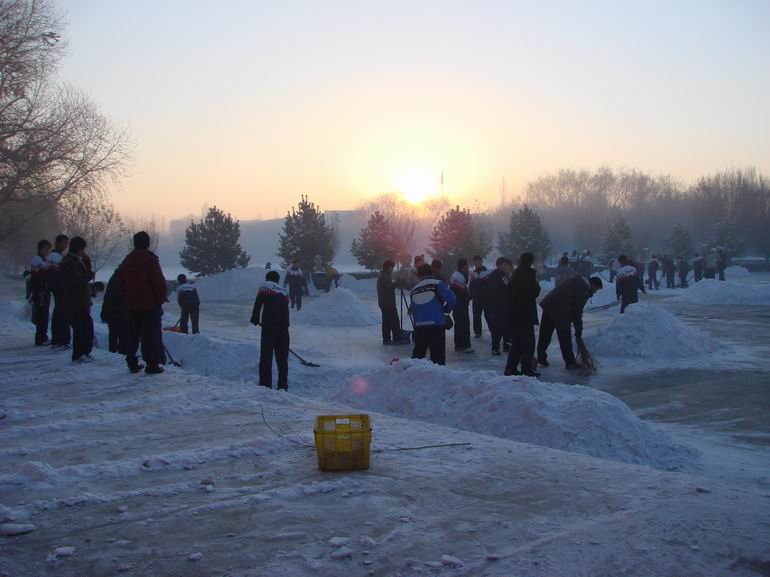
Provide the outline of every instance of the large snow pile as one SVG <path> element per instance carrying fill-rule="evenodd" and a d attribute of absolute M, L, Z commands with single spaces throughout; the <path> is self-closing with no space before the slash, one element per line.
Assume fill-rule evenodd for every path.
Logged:
<path fill-rule="evenodd" d="M 203 301 L 254 299 L 261 283 L 265 281 L 266 269 L 257 267 L 249 268 L 234 269 L 200 279 L 194 283 L 200 296 Z M 283 274 L 280 270 L 281 274 L 281 283 L 283 280 Z"/>
<path fill-rule="evenodd" d="M 356 294 L 367 295 L 376 294 L 377 290 L 376 283 L 377 285 L 377 278 L 358 279 L 351 275 L 346 275 L 341 276 L 340 283 L 340 287 L 347 289 Z"/>
<path fill-rule="evenodd" d="M 614 283 L 610 283 L 604 279 L 602 279 L 603 284 L 603 288 L 593 295 L 587 303 L 585 309 L 589 310 L 592 308 L 606 305 L 612 303 L 617 302 L 616 288 Z"/>
<path fill-rule="evenodd" d="M 324 294 L 304 305 L 300 312 L 293 313 L 292 322 L 305 325 L 346 327 L 363 326 L 369 326 L 379 324 L 381 320 L 370 307 L 360 301 L 349 289 L 339 288 Z"/>
<path fill-rule="evenodd" d="M 593 388 L 541 382 L 527 377 L 504 377 L 489 371 L 459 371 L 421 361 L 403 360 L 388 367 L 377 369 L 349 379 L 334 395 L 335 400 L 356 408 L 427 421 L 456 428 L 532 444 L 629 463 L 637 463 L 664 469 L 675 469 L 695 460 L 695 453 L 639 419 L 625 404 L 613 396 Z"/>
<path fill-rule="evenodd" d="M 682 292 L 672 299 L 678 302 L 706 305 L 770 305 L 770 285 L 758 285 L 719 281 L 711 279 L 705 279 L 699 282 L 691 284 L 689 288 Z"/>
<path fill-rule="evenodd" d="M 725 279 L 742 278 L 751 277 L 753 273 L 746 268 L 741 266 L 730 266 L 725 269 Z"/>
<path fill-rule="evenodd" d="M 625 313 L 614 318 L 609 325 L 586 335 L 585 340 L 590 351 L 600 357 L 605 356 L 629 358 L 685 358 L 729 351 L 728 347 L 700 330 L 686 325 L 667 309 L 660 305 L 645 303 L 638 303 L 630 306 Z"/>

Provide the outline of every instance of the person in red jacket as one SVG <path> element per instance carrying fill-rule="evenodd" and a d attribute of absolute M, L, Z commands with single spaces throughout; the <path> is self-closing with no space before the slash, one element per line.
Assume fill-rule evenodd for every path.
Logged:
<path fill-rule="evenodd" d="M 168 302 L 166 284 L 157 256 L 149 250 L 151 237 L 143 230 L 133 236 L 134 249 L 124 260 L 120 266 L 120 286 L 128 311 L 128 341 L 126 349 L 126 359 L 129 370 L 135 374 L 145 367 L 138 362 L 137 353 L 141 341 L 141 355 L 146 364 L 145 373 L 156 374 L 164 372 L 161 366 L 166 360 L 163 348 L 161 318 L 163 313 L 162 305 Z"/>

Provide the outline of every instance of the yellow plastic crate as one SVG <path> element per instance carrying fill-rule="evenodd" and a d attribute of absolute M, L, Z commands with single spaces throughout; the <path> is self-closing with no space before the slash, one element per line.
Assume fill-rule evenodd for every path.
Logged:
<path fill-rule="evenodd" d="M 314 429 L 315 442 L 319 469 L 323 471 L 340 471 L 369 469 L 370 450 L 372 431 L 368 414 L 362 414 L 358 415 L 342 415 L 320 416 L 316 417 Z"/>

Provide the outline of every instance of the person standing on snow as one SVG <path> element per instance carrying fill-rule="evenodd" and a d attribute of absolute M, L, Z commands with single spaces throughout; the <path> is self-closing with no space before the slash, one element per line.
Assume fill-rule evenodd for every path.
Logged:
<path fill-rule="evenodd" d="M 568 370 L 573 370 L 579 368 L 572 346 L 570 327 L 574 324 L 576 336 L 582 336 L 583 323 L 582 316 L 585 305 L 592 295 L 602 288 L 602 281 L 597 276 L 586 279 L 580 275 L 576 275 L 552 290 L 542 300 L 539 306 L 543 309 L 537 346 L 537 358 L 538 364 L 544 367 L 550 366 L 547 360 L 547 350 L 550 344 L 554 330 L 556 330 L 563 359 Z"/>
<path fill-rule="evenodd" d="M 339 288 L 339 281 L 341 276 L 337 269 L 331 266 L 332 265 L 327 265 L 325 271 L 326 276 L 328 283 L 326 291 L 327 293 L 330 292 L 333 282 L 335 289 Z"/>
<path fill-rule="evenodd" d="M 440 279 L 434 277 L 432 267 L 427 264 L 422 264 L 418 270 L 419 281 L 410 294 L 411 304 L 415 325 L 413 359 L 424 359 L 430 349 L 430 358 L 433 363 L 444 365 L 446 360 L 446 341 L 447 317 L 454 307 L 456 299 L 448 285 Z"/>
<path fill-rule="evenodd" d="M 558 286 L 576 274 L 576 272 L 570 265 L 568 256 L 561 256 L 555 275 L 555 286 Z M 611 266 L 610 268 L 611 272 L 611 279 L 613 275 Z M 611 262 L 615 262 L 614 258 Z"/>
<path fill-rule="evenodd" d="M 535 353 L 535 333 L 534 326 L 538 325 L 537 304 L 536 300 L 540 293 L 541 289 L 536 276 L 536 271 L 532 266 L 534 262 L 534 255 L 529 252 L 525 252 L 520 256 L 518 264 L 510 279 L 507 288 L 509 323 L 511 327 L 511 344 L 504 373 L 507 376 L 520 374 L 533 377 L 540 376 L 534 371 L 533 361 Z"/>
<path fill-rule="evenodd" d="M 401 281 L 392 279 L 392 273 L 395 267 L 395 263 L 391 260 L 385 260 L 377 281 L 377 291 L 378 305 L 381 311 L 382 319 L 382 335 L 383 345 L 400 344 L 404 342 L 401 333 L 398 311 L 396 304 L 396 290 L 399 286 Z"/>
<path fill-rule="evenodd" d="M 443 261 L 437 258 L 434 258 L 431 263 L 432 274 L 434 278 L 447 282 L 442 273 L 443 265 Z"/>
<path fill-rule="evenodd" d="M 71 331 L 69 313 L 69 305 L 66 300 L 66 295 L 61 283 L 59 272 L 59 268 L 69 244 L 69 236 L 61 234 L 55 238 L 54 248 L 47 257 L 47 282 L 53 296 L 54 304 L 53 312 L 51 316 L 51 344 L 53 348 L 62 348 L 69 347 L 71 340 Z"/>
<path fill-rule="evenodd" d="M 510 261 L 504 257 L 499 257 L 496 262 L 496 269 L 489 274 L 486 280 L 486 297 L 485 308 L 489 315 L 488 322 L 492 339 L 492 346 L 491 355 L 500 356 L 500 342 L 503 341 L 503 350 L 508 351 L 507 327 L 506 294 L 508 279 L 511 269 Z"/>
<path fill-rule="evenodd" d="M 277 271 L 271 271 L 266 274 L 265 281 L 260 285 L 253 309 L 250 323 L 262 327 L 259 368 L 259 385 L 268 388 L 272 388 L 272 364 L 274 356 L 278 369 L 278 380 L 277 389 L 282 390 L 288 390 L 288 359 L 290 343 L 289 328 L 289 299 L 286 295 L 285 290 L 279 285 L 280 277 Z"/>
<path fill-rule="evenodd" d="M 90 311 L 92 304 L 90 283 L 95 276 L 92 270 L 90 259 L 86 253 L 87 243 L 82 237 L 74 237 L 69 243 L 69 253 L 62 259 L 59 269 L 60 280 L 66 301 L 69 305 L 69 317 L 72 328 L 72 362 L 93 362 L 91 354 L 93 348 L 94 334 L 93 322 Z"/>
<path fill-rule="evenodd" d="M 695 253 L 693 262 L 693 266 L 694 282 L 698 282 L 703 279 L 703 276 L 705 264 L 704 258 L 700 256 L 699 253 Z"/>
<path fill-rule="evenodd" d="M 123 294 L 120 287 L 120 269 L 118 266 L 111 276 L 107 284 L 103 299 L 100 317 L 102 321 L 108 325 L 108 350 L 112 353 L 119 353 L 125 355 L 128 341 L 128 312 Z"/>
<path fill-rule="evenodd" d="M 462 258 L 457 261 L 456 269 L 450 277 L 450 287 L 456 299 L 455 305 L 452 311 L 454 322 L 454 341 L 455 351 L 466 353 L 475 353 L 474 349 L 471 347 L 469 306 L 470 302 L 470 295 L 468 287 L 469 268 L 467 259 Z"/>
<path fill-rule="evenodd" d="M 488 270 L 483 264 L 483 258 L 478 255 L 473 257 L 474 268 L 470 271 L 469 286 L 469 293 L 472 304 L 473 330 L 475 338 L 480 338 L 482 335 L 482 315 L 484 315 L 486 277 L 488 274 Z"/>
<path fill-rule="evenodd" d="M 163 347 L 161 322 L 163 313 L 162 305 L 168 302 L 166 284 L 158 257 L 148 249 L 151 243 L 149 234 L 142 231 L 135 234 L 133 238 L 134 250 L 125 258 L 120 266 L 120 288 L 125 298 L 128 311 L 128 341 L 126 349 L 126 362 L 131 373 L 137 373 L 144 367 L 138 362 L 137 353 L 141 342 L 141 355 L 146 365 L 145 370 L 146 374 L 159 374 L 165 372 L 161 365 L 166 361 Z"/>
<path fill-rule="evenodd" d="M 50 344 L 48 333 L 50 302 L 50 293 L 47 281 L 47 259 L 51 250 L 51 243 L 47 240 L 40 240 L 37 244 L 37 252 L 31 262 L 29 284 L 30 300 L 32 304 L 32 320 L 36 328 L 34 341 L 36 346 L 46 346 Z"/>
<path fill-rule="evenodd" d="M 716 275 L 718 260 L 716 250 L 712 249 L 705 257 L 705 264 L 704 277 L 707 279 L 715 279 Z"/>
<path fill-rule="evenodd" d="M 291 308 L 295 308 L 298 312 L 302 306 L 302 298 L 303 294 L 307 289 L 307 282 L 304 273 L 300 267 L 298 259 L 294 259 L 291 266 L 287 271 L 285 276 L 283 285 L 284 290 L 288 283 L 289 291 L 289 296 L 291 304 Z"/>
<path fill-rule="evenodd" d="M 656 255 L 652 255 L 652 257 L 648 265 L 648 277 L 647 281 L 649 290 L 656 289 L 654 290 L 659 290 L 659 282 L 657 274 L 659 267 L 659 261 Z"/>
<path fill-rule="evenodd" d="M 717 254 L 717 267 L 718 277 L 719 281 L 725 281 L 725 271 L 728 265 L 728 258 L 726 253 L 722 249 L 718 249 Z"/>
<path fill-rule="evenodd" d="M 177 294 L 177 301 L 181 310 L 180 325 L 180 332 L 188 335 L 188 320 L 192 325 L 192 334 L 199 334 L 199 319 L 200 299 L 196 288 L 189 282 L 185 274 L 180 274 L 177 278 L 178 283 Z"/>
<path fill-rule="evenodd" d="M 680 288 L 688 288 L 687 278 L 689 273 L 689 265 L 687 259 L 680 255 L 677 260 L 678 267 L 679 283 Z"/>
<path fill-rule="evenodd" d="M 623 314 L 629 305 L 638 302 L 638 291 L 641 290 L 646 294 L 644 287 L 638 274 L 638 270 L 634 265 L 624 254 L 618 257 L 621 267 L 618 271 L 616 282 L 616 295 L 621 302 L 620 313 Z"/>

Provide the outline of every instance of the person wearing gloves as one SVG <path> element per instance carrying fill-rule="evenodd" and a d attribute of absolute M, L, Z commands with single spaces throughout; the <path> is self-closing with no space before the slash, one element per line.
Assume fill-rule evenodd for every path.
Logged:
<path fill-rule="evenodd" d="M 290 342 L 289 329 L 289 300 L 284 289 L 279 285 L 280 277 L 278 271 L 269 271 L 264 282 L 260 285 L 251 316 L 251 324 L 262 327 L 259 369 L 259 385 L 268 388 L 272 388 L 272 362 L 274 356 L 278 369 L 278 382 L 277 389 L 282 390 L 288 390 L 288 359 Z"/>
<path fill-rule="evenodd" d="M 188 322 L 192 322 L 192 334 L 199 334 L 199 317 L 200 299 L 196 288 L 189 282 L 185 274 L 180 274 L 177 278 L 178 283 L 177 294 L 177 301 L 181 310 L 180 325 L 180 332 L 188 335 Z"/>
<path fill-rule="evenodd" d="M 537 360 L 539 365 L 545 367 L 549 366 L 547 359 L 547 350 L 550 344 L 554 330 L 556 330 L 563 359 L 567 369 L 572 370 L 579 368 L 573 349 L 570 329 L 574 324 L 576 336 L 582 336 L 583 327 L 582 318 L 583 310 L 590 297 L 603 287 L 600 277 L 593 277 L 586 279 L 580 275 L 575 275 L 552 290 L 543 298 L 540 304 L 543 311 L 540 323 L 540 329 L 537 346 Z"/>
<path fill-rule="evenodd" d="M 433 270 L 429 264 L 422 264 L 418 270 L 419 281 L 410 293 L 411 305 L 415 325 L 413 359 L 424 359 L 430 349 L 430 359 L 433 363 L 444 365 L 446 358 L 446 341 L 447 319 L 449 314 L 455 306 L 456 298 L 449 286 L 443 281 L 433 276 Z"/>
<path fill-rule="evenodd" d="M 454 323 L 454 343 L 455 351 L 466 353 L 475 353 L 474 349 L 471 346 L 469 304 L 470 304 L 470 297 L 468 284 L 469 268 L 467 259 L 462 258 L 457 261 L 456 269 L 450 277 L 450 287 L 456 298 L 456 302 L 452 312 Z"/>

